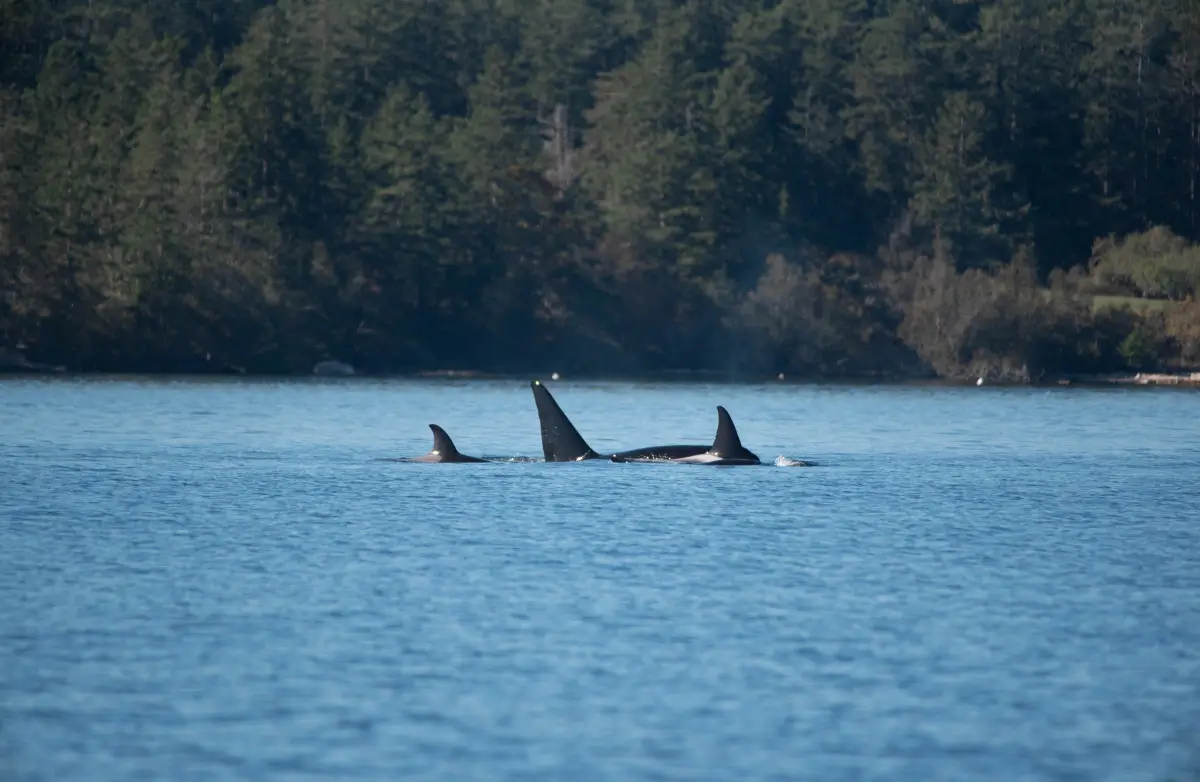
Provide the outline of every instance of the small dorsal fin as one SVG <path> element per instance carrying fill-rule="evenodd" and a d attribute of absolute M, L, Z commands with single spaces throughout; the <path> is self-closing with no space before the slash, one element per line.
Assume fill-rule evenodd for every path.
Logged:
<path fill-rule="evenodd" d="M 708 453 L 724 458 L 729 458 L 739 456 L 747 450 L 742 446 L 737 430 L 727 410 L 722 406 L 718 406 L 718 429 L 712 447 Z"/>
<path fill-rule="evenodd" d="M 452 440 L 443 428 L 435 424 L 428 424 L 433 433 L 433 445 L 431 453 L 442 456 L 444 458 L 458 456 L 459 453 Z"/>
<path fill-rule="evenodd" d="M 552 462 L 577 461 L 583 459 L 599 458 L 597 453 L 587 444 L 559 406 L 545 386 L 538 379 L 530 382 L 538 413 L 545 461 Z"/>

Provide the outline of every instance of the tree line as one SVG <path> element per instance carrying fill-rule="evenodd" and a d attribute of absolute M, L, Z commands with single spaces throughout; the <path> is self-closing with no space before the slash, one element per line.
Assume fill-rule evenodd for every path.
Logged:
<path fill-rule="evenodd" d="M 580 373 L 691 369 L 819 375 L 986 375 L 1016 379 L 1200 363 L 1200 199 L 1200 6 L 1189 0 L 161 0 L 0 0 L 0 347 L 20 348 L 39 361 L 81 370 L 295 372 L 332 357 L 375 372 L 447 367 L 515 372 L 552 366 Z"/>

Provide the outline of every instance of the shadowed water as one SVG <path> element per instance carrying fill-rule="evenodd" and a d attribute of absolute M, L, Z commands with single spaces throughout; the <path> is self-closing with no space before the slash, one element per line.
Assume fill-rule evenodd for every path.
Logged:
<path fill-rule="evenodd" d="M 537 416 L 525 381 L 147 381 L 125 380 L 0 381 L 0 778 L 7 780 L 253 779 L 438 780 L 1161 780 L 1195 769 L 1200 698 L 1200 394 L 1179 391 L 592 383 L 548 383 L 587 441 L 600 452 L 671 442 L 712 442 L 718 403 L 729 408 L 745 445 L 769 463 L 782 456 L 819 462 L 811 468 L 574 463 L 413 464 L 384 461 L 430 450 L 429 422 L 442 425 L 466 455 L 540 457 Z"/>

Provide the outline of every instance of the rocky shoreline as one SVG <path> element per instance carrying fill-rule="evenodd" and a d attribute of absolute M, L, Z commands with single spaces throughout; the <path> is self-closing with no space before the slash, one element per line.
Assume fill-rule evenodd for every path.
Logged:
<path fill-rule="evenodd" d="M 930 373 L 912 372 L 891 372 L 867 373 L 837 376 L 794 376 L 786 379 L 794 383 L 826 382 L 856 384 L 909 384 L 958 385 L 962 384 L 1002 386 L 1087 385 L 1140 385 L 1200 387 L 1200 371 L 1181 372 L 1150 372 L 1077 375 L 1032 379 L 1025 373 L 985 373 L 976 379 L 968 372 L 963 377 L 939 378 Z M 765 380 L 786 381 L 783 372 L 774 377 L 745 376 L 735 372 L 666 370 L 653 372 L 615 373 L 604 378 L 655 381 L 760 382 Z M 73 374 L 65 368 L 30 361 L 19 351 L 0 347 L 0 374 Z M 518 375 L 474 370 L 443 370 L 382 373 L 382 377 L 406 377 L 472 379 L 496 379 Z M 318 362 L 311 374 L 320 377 L 340 377 L 363 376 L 362 372 L 347 363 L 335 360 Z M 582 372 L 574 376 L 578 379 L 600 379 L 595 373 Z M 546 372 L 547 377 L 558 380 L 558 373 Z M 239 375 L 254 376 L 258 373 L 239 371 Z M 144 374 L 173 374 L 149 372 Z"/>
<path fill-rule="evenodd" d="M 1200 372 L 1183 373 L 1179 374 L 1155 373 L 1139 373 L 1131 378 L 1126 378 L 1123 382 L 1141 385 L 1191 385 L 1200 386 Z"/>
<path fill-rule="evenodd" d="M 1163 373 L 1159 372 L 1139 372 L 1132 375 L 1127 374 L 1113 375 L 1093 375 L 1071 376 L 1059 380 L 1058 385 L 1070 385 L 1074 384 L 1089 385 L 1143 385 L 1200 387 L 1200 372 Z"/>
<path fill-rule="evenodd" d="M 65 373 L 65 368 L 30 361 L 18 350 L 13 350 L 0 347 L 0 373 Z"/>

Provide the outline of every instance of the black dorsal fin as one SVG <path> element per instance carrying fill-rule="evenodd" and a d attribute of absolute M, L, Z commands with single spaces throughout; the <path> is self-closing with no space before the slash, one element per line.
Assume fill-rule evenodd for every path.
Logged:
<path fill-rule="evenodd" d="M 722 406 L 718 406 L 718 426 L 713 445 L 708 453 L 724 458 L 734 458 L 742 455 L 745 451 L 735 426 L 727 410 Z"/>
<path fill-rule="evenodd" d="M 458 456 L 459 452 L 450 437 L 443 428 L 435 424 L 428 424 L 433 433 L 433 446 L 431 452 L 444 458 Z"/>
<path fill-rule="evenodd" d="M 545 461 L 550 462 L 576 461 L 582 459 L 598 458 L 598 454 L 590 448 L 561 409 L 548 390 L 540 381 L 534 380 L 530 383 L 538 413 Z"/>

